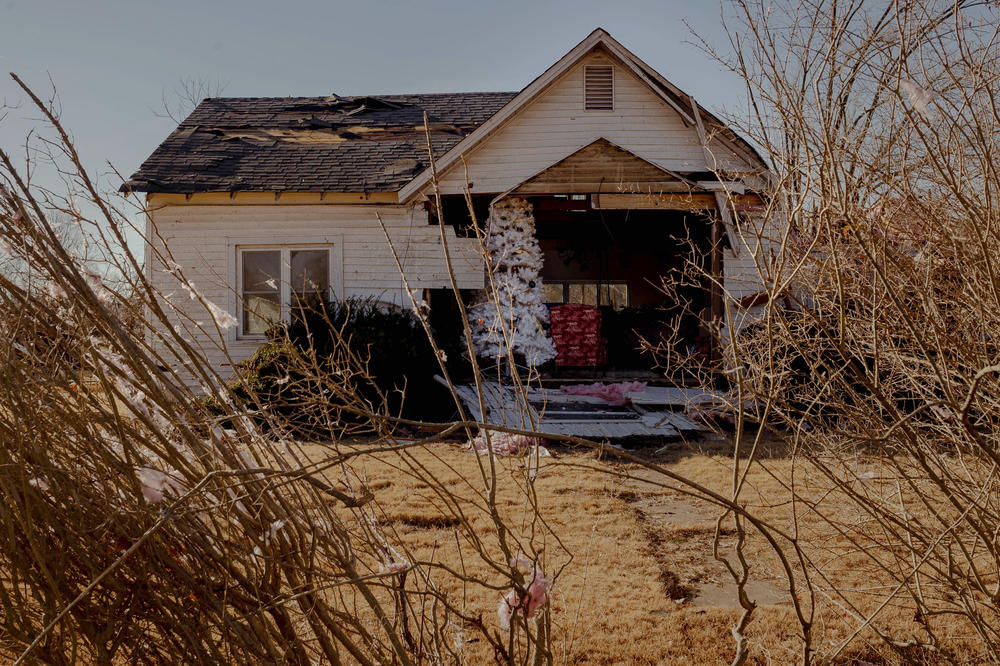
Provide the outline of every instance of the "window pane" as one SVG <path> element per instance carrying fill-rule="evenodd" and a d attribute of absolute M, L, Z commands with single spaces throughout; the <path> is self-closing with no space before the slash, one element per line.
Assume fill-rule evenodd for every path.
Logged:
<path fill-rule="evenodd" d="M 279 290 L 280 274 L 280 250 L 267 250 L 265 251 L 246 251 L 242 252 L 243 264 L 243 271 L 242 282 L 244 292 L 272 292 L 277 294 Z"/>
<path fill-rule="evenodd" d="M 564 303 L 563 288 L 563 283 L 542 283 L 542 289 L 545 303 Z"/>
<path fill-rule="evenodd" d="M 593 283 L 577 283 L 575 284 L 570 284 L 569 296 L 569 302 L 574 303 L 592 305 L 597 306 L 597 285 Z"/>
<path fill-rule="evenodd" d="M 606 284 L 600 284 L 600 297 L 601 305 L 609 305 L 616 309 L 621 309 L 628 306 L 628 285 L 623 283 L 618 283 Z"/>
<path fill-rule="evenodd" d="M 611 304 L 617 309 L 621 309 L 629 307 L 629 286 L 626 284 L 618 284 L 612 286 L 611 294 L 612 294 Z"/>
<path fill-rule="evenodd" d="M 243 334 L 264 334 L 271 325 L 279 320 L 281 311 L 279 294 L 255 294 L 244 296 L 244 311 Z"/>
<path fill-rule="evenodd" d="M 296 292 L 291 295 L 291 315 L 295 316 L 303 311 L 317 311 L 323 303 L 327 296 L 327 292 Z"/>
<path fill-rule="evenodd" d="M 329 250 L 296 250 L 290 252 L 291 276 L 291 283 L 292 291 L 299 294 L 307 292 L 320 292 L 325 296 L 329 286 Z"/>

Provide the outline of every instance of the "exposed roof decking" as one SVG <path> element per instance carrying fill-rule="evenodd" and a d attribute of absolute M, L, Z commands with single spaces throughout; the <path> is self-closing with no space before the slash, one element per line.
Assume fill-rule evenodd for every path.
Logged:
<path fill-rule="evenodd" d="M 426 111 L 430 121 L 431 142 L 436 156 L 444 153 L 505 105 L 517 93 L 509 92 L 389 95 L 376 97 L 214 98 L 204 100 L 152 154 L 122 188 L 140 192 L 179 193 L 256 191 L 269 192 L 395 192 L 425 168 L 428 162 L 423 116 Z"/>

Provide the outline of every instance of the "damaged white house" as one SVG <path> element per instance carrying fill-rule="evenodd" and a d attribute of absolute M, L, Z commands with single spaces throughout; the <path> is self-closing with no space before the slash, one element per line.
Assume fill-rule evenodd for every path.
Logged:
<path fill-rule="evenodd" d="M 466 298 L 484 288 L 484 260 L 465 199 L 468 192 L 480 225 L 487 218 L 491 203 L 506 197 L 523 198 L 532 204 L 537 239 L 545 260 L 540 275 L 546 304 L 589 304 L 604 313 L 602 364 L 584 371 L 557 362 L 549 373 L 593 377 L 654 377 L 636 348 L 637 336 L 656 335 L 656 327 L 672 326 L 674 343 L 696 354 L 706 340 L 698 321 L 747 313 L 722 306 L 722 291 L 709 280 L 690 286 L 681 303 L 658 287 L 662 277 L 697 263 L 738 304 L 752 305 L 763 290 L 757 263 L 761 250 L 757 237 L 740 229 L 759 207 L 767 165 L 749 144 L 604 31 L 598 28 L 519 92 L 206 99 L 161 144 L 122 188 L 146 195 L 148 211 L 146 271 L 161 293 L 179 292 L 176 268 L 205 296 L 240 322 L 220 334 L 212 327 L 191 333 L 223 376 L 259 346 L 270 323 L 287 317 L 295 295 L 305 288 L 332 298 L 369 297 L 409 307 L 409 297 L 379 219 L 384 223 L 411 289 L 420 290 L 439 329 L 456 313 L 438 221 L 442 221 L 459 289 Z M 178 326 L 207 319 L 199 302 L 179 298 L 173 316 Z M 440 211 L 432 194 L 435 170 L 441 195 Z M 427 147 L 428 136 L 435 163 L 432 171 Z"/>

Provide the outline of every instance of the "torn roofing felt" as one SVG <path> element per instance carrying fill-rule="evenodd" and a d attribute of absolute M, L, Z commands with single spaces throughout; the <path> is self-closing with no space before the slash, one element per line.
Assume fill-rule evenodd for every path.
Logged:
<path fill-rule="evenodd" d="M 203 100 L 122 187 L 123 191 L 174 193 L 254 191 L 339 192 L 393 192 L 423 170 L 428 162 L 423 116 L 427 112 L 433 153 L 439 157 L 515 97 L 515 92 L 474 93 L 391 95 L 373 97 L 213 98 Z"/>

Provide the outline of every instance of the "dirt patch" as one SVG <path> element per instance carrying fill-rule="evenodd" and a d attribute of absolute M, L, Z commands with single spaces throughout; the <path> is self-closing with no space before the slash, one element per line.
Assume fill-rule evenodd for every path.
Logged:
<path fill-rule="evenodd" d="M 669 599 L 701 608 L 740 609 L 738 590 L 735 582 L 723 564 L 714 559 L 713 554 L 717 516 L 706 508 L 674 492 L 654 490 L 650 484 L 641 482 L 646 470 L 634 470 L 637 479 L 630 483 L 631 490 L 621 490 L 619 497 L 630 496 L 632 508 L 643 525 L 651 555 L 655 558 L 661 570 L 661 581 Z M 788 603 L 787 592 L 768 580 L 757 579 L 752 575 L 746 587 L 749 598 L 761 606 Z M 732 528 L 721 527 L 719 531 L 721 551 L 726 553 L 737 535 Z"/>
<path fill-rule="evenodd" d="M 691 602 L 694 607 L 701 608 L 739 608 L 738 595 L 738 586 L 726 572 L 727 578 L 718 578 L 716 582 L 706 582 L 699 587 L 696 595 Z M 749 580 L 745 587 L 748 598 L 759 606 L 780 605 L 792 606 L 788 598 L 788 592 L 765 580 Z"/>
<path fill-rule="evenodd" d="M 632 507 L 643 528 L 643 533 L 647 543 L 647 551 L 656 561 L 660 571 L 658 577 L 667 599 L 679 603 L 685 603 L 695 596 L 696 592 L 692 586 L 684 584 L 674 569 L 680 564 L 664 549 L 664 541 L 669 537 L 661 532 L 658 525 L 649 519 L 648 514 L 636 507 Z M 639 501 L 638 494 L 634 501 Z"/>
<path fill-rule="evenodd" d="M 389 522 L 400 525 L 422 529 L 450 529 L 458 527 L 461 524 L 459 519 L 453 516 L 435 515 L 407 514 L 409 515 L 398 515 L 390 518 Z"/>

